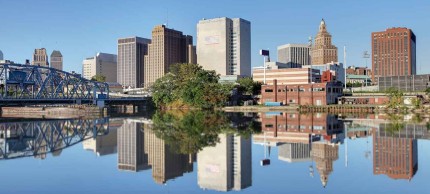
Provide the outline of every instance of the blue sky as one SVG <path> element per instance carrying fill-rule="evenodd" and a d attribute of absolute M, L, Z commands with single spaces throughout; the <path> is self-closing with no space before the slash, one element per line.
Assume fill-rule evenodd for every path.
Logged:
<path fill-rule="evenodd" d="M 31 59 L 33 49 L 41 47 L 47 48 L 49 53 L 54 49 L 60 50 L 64 57 L 64 69 L 68 71 L 74 70 L 80 72 L 83 59 L 94 55 L 98 52 L 116 53 L 116 42 L 119 37 L 138 36 L 150 38 L 152 29 L 155 25 L 166 23 L 167 19 L 170 27 L 191 35 L 195 38 L 197 22 L 202 18 L 227 17 L 240 17 L 251 21 L 252 29 L 252 67 L 261 65 L 262 58 L 258 54 L 258 50 L 262 48 L 272 50 L 272 60 L 276 58 L 276 46 L 288 43 L 307 43 L 308 37 L 316 35 L 321 18 L 325 19 L 328 26 L 328 31 L 333 35 L 333 42 L 339 49 L 339 61 L 343 60 L 343 45 L 347 46 L 347 65 L 365 66 L 365 61 L 362 57 L 362 52 L 366 50 L 370 52 L 370 34 L 374 31 L 382 31 L 390 27 L 407 27 L 412 29 L 417 37 L 417 73 L 430 73 L 430 45 L 430 0 L 362 0 L 358 1 L 332 0 L 268 0 L 264 1 L 250 0 L 144 0 L 140 1 L 124 0 L 120 1 L 108 0 L 73 0 L 65 1 L 43 0 L 0 0 L 1 15 L 0 20 L 0 48 L 7 59 L 22 63 L 26 59 Z"/>

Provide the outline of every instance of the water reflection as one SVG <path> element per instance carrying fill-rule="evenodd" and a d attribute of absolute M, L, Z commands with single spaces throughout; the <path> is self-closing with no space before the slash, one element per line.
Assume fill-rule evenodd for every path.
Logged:
<path fill-rule="evenodd" d="M 54 157 L 62 155 L 62 150 L 82 142 L 83 149 L 102 157 L 117 154 L 115 171 L 127 176 L 132 173 L 150 172 L 154 183 L 164 185 L 171 180 L 190 174 L 197 178 L 194 183 L 201 189 L 218 191 L 247 190 L 253 187 L 253 180 L 257 171 L 264 176 L 273 176 L 269 174 L 264 174 L 264 170 L 276 165 L 289 166 L 297 165 L 300 170 L 307 173 L 306 179 L 318 181 L 319 188 L 338 187 L 339 179 L 332 178 L 340 175 L 334 172 L 347 170 L 334 164 L 344 162 L 347 169 L 349 163 L 355 163 L 358 157 L 369 158 L 370 171 L 375 175 L 384 175 L 391 179 L 412 180 L 418 170 L 418 139 L 430 140 L 428 126 L 429 120 L 415 115 L 338 115 L 323 113 L 305 114 L 281 112 L 255 113 L 232 113 L 193 111 L 170 111 L 166 112 L 157 112 L 151 115 L 120 118 L 39 120 L 11 120 L 0 122 L 0 159 L 11 159 L 29 156 L 44 160 L 50 152 Z M 354 149 L 347 151 L 349 146 L 359 139 L 364 140 L 366 147 L 364 153 L 355 153 Z M 272 165 L 256 168 L 261 159 L 271 160 L 271 153 L 277 153 L 276 161 L 272 160 Z M 252 148 L 263 148 L 265 153 L 255 152 Z M 348 156 L 354 160 L 348 161 Z"/>
<path fill-rule="evenodd" d="M 62 149 L 72 146 L 87 139 L 93 138 L 99 135 L 103 135 L 108 133 L 108 118 L 102 118 L 100 119 L 65 119 L 40 121 L 34 120 L 22 120 L 3 122 L 0 123 L 0 159 L 12 159 L 32 156 L 39 159 L 45 159 L 48 153 L 52 153 L 53 156 L 60 156 Z"/>

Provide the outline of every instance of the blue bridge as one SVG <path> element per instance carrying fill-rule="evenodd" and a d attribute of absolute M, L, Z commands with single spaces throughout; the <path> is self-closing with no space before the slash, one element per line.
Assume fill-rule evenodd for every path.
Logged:
<path fill-rule="evenodd" d="M 100 102 L 107 105 L 126 104 L 139 104 L 146 103 L 151 97 L 129 97 L 111 98 L 109 92 L 109 87 L 107 83 L 99 82 L 86 79 L 77 74 L 70 73 L 52 68 L 32 65 L 12 64 L 0 64 L 0 106 L 14 106 L 21 105 L 44 104 L 100 104 Z"/>

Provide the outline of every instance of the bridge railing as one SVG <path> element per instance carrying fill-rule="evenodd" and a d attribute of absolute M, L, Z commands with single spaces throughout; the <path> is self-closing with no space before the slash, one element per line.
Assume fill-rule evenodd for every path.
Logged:
<path fill-rule="evenodd" d="M 107 83 L 98 82 L 85 79 L 78 74 L 74 74 L 52 68 L 40 66 L 16 64 L 0 64 L 0 99 L 97 99 L 98 97 L 105 98 L 109 98 L 109 87 Z"/>

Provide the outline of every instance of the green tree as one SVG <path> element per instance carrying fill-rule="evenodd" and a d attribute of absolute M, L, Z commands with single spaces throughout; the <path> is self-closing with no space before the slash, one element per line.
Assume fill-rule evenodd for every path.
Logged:
<path fill-rule="evenodd" d="M 94 75 L 91 79 L 93 81 L 101 82 L 105 82 L 106 80 L 106 76 L 99 74 Z"/>
<path fill-rule="evenodd" d="M 219 76 L 213 71 L 209 71 L 202 69 L 202 67 L 196 64 L 175 64 L 170 68 L 170 73 L 161 78 L 157 79 L 151 89 L 153 93 L 153 100 L 156 105 L 160 107 L 171 106 L 188 106 L 197 108 L 210 109 L 210 108 L 223 106 L 230 96 L 230 91 L 225 90 L 230 86 L 222 86 L 219 82 L 218 84 Z"/>
<path fill-rule="evenodd" d="M 258 93 L 261 89 L 261 83 L 257 82 L 254 82 L 252 78 L 250 77 L 245 77 L 237 80 L 238 87 L 238 91 L 241 93 L 248 95 L 258 94 Z"/>
<path fill-rule="evenodd" d="M 169 73 L 159 79 L 157 79 L 152 87 L 152 99 L 154 103 L 158 106 L 164 106 L 168 104 L 173 102 L 176 98 L 175 90 L 177 86 L 175 83 L 175 77 L 173 74 Z"/>

